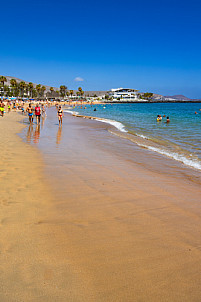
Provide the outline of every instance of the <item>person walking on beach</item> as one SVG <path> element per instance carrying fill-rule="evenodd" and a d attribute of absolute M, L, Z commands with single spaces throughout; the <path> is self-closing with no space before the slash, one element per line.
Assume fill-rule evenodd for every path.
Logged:
<path fill-rule="evenodd" d="M 2 118 L 4 115 L 4 106 L 5 106 L 2 100 L 0 107 Z"/>
<path fill-rule="evenodd" d="M 46 109 L 44 104 L 42 104 L 41 108 L 42 112 L 42 116 L 45 117 L 46 115 Z"/>
<path fill-rule="evenodd" d="M 31 103 L 30 103 L 26 110 L 28 113 L 30 125 L 33 121 L 33 109 L 31 105 Z"/>
<path fill-rule="evenodd" d="M 57 113 L 59 121 L 59 125 L 62 125 L 62 122 L 63 112 L 61 108 L 61 107 L 60 105 Z"/>
<path fill-rule="evenodd" d="M 36 120 L 37 124 L 40 124 L 41 108 L 39 106 L 38 102 L 35 108 L 35 112 Z"/>
<path fill-rule="evenodd" d="M 11 103 L 9 102 L 7 103 L 8 113 L 11 111 Z"/>
<path fill-rule="evenodd" d="M 22 103 L 21 109 L 23 115 L 25 113 L 24 109 L 24 105 Z"/>

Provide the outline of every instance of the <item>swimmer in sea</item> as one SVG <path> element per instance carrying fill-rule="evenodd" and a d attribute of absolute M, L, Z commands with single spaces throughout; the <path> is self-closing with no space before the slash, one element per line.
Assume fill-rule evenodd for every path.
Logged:
<path fill-rule="evenodd" d="M 161 115 L 157 115 L 157 122 L 161 121 L 162 119 Z"/>
<path fill-rule="evenodd" d="M 170 121 L 169 117 L 167 117 L 166 123 L 169 123 Z"/>
<path fill-rule="evenodd" d="M 31 105 L 31 103 L 30 103 L 26 110 L 28 113 L 30 125 L 33 121 L 33 110 L 34 110 Z"/>
<path fill-rule="evenodd" d="M 59 122 L 59 125 L 62 125 L 62 122 L 63 112 L 61 108 L 61 107 L 60 105 L 57 113 Z"/>

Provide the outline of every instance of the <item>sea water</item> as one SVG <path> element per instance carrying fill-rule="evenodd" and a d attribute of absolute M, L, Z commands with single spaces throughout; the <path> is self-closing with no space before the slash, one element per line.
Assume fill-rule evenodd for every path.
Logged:
<path fill-rule="evenodd" d="M 96 119 L 112 125 L 117 128 L 120 132 L 129 134 L 133 141 L 142 147 L 172 158 L 194 168 L 201 170 L 201 103 L 128 103 L 126 104 L 106 104 L 79 106 L 64 111 L 82 115 L 96 117 Z M 160 114 L 163 118 L 161 122 L 157 122 L 157 115 Z M 170 119 L 170 123 L 166 123 L 167 115 Z M 141 138 L 140 142 L 137 138 Z"/>

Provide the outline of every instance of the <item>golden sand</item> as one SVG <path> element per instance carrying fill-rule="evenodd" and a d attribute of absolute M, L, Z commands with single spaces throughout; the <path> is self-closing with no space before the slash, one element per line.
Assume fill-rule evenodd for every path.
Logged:
<path fill-rule="evenodd" d="M 22 130 L 23 125 L 18 122 L 23 118 L 18 114 L 13 112 L 0 120 L 1 138 L 0 146 L 1 162 L 0 174 L 1 180 L 0 207 L 0 229 L 1 233 L 0 240 L 0 302 L 55 301 L 83 301 L 82 296 L 81 281 L 78 282 L 77 278 L 73 272 L 69 259 L 60 257 L 60 250 L 64 248 L 60 239 L 57 227 L 51 224 L 43 224 L 43 220 L 48 220 L 54 213 L 52 206 L 52 201 L 50 193 L 50 189 L 44 181 L 42 160 L 38 151 L 29 145 L 24 143 L 16 134 Z"/>
<path fill-rule="evenodd" d="M 41 155 L 36 149 L 25 143 L 15 134 L 22 129 L 22 125 L 16 122 L 22 118 L 17 114 L 12 113 L 0 121 L 1 130 L 4 134 L 1 141 L 1 165 L 0 240 L 0 302 L 42 301 L 61 302 L 67 301 L 102 302 L 133 302 L 138 301 L 169 302 L 200 301 L 201 283 L 201 205 L 201 191 L 199 186 L 189 180 L 168 175 L 162 175 L 147 169 L 142 165 L 134 164 L 106 152 L 98 154 L 99 145 L 88 156 L 83 147 L 81 152 L 74 153 L 69 151 L 69 164 L 63 173 L 65 178 L 55 182 L 55 191 L 50 185 L 54 178 L 49 181 L 45 180 Z M 74 119 L 75 123 L 84 123 L 79 119 Z M 75 148 L 75 140 L 71 145 Z M 70 141 L 74 138 L 69 136 Z"/>

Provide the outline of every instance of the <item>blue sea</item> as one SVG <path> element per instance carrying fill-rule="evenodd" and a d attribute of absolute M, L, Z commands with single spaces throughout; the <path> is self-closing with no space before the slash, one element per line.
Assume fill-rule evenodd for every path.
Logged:
<path fill-rule="evenodd" d="M 80 106 L 64 109 L 64 112 L 79 114 L 85 116 L 89 116 L 96 117 L 96 119 L 114 126 L 118 131 L 112 133 L 119 135 L 118 132 L 139 145 L 140 146 L 174 159 L 190 167 L 201 170 L 201 103 L 132 103 L 130 104 L 104 104 Z M 163 118 L 161 122 L 157 122 L 157 115 L 160 114 Z M 166 123 L 167 115 L 170 119 L 170 123 Z"/>

